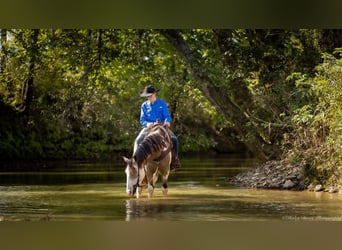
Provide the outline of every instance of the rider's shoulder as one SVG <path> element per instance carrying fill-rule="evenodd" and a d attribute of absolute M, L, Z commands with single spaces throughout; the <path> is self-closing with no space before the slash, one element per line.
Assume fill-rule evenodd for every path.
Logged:
<path fill-rule="evenodd" d="M 157 97 L 156 102 L 158 102 L 160 104 L 167 105 L 167 102 L 165 100 L 158 98 Z"/>

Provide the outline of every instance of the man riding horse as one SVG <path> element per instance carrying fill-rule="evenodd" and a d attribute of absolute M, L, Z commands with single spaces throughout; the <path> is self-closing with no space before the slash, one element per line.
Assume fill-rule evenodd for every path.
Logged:
<path fill-rule="evenodd" d="M 142 141 L 150 129 L 157 124 L 162 124 L 169 128 L 172 120 L 167 104 L 165 101 L 157 97 L 157 92 L 153 85 L 150 85 L 145 87 L 143 91 L 140 94 L 141 97 L 147 97 L 147 100 L 141 105 L 140 122 L 143 127 L 135 141 L 135 145 L 139 145 Z M 176 135 L 168 128 L 172 142 L 173 142 L 172 159 L 170 167 L 172 171 L 172 169 L 179 169 L 181 165 L 178 158 L 178 139 Z"/>

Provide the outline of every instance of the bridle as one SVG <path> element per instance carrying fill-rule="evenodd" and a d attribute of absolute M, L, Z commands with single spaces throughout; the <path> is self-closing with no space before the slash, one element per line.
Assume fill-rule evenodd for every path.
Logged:
<path fill-rule="evenodd" d="M 138 176 L 136 184 L 133 185 L 133 196 L 136 192 L 138 187 L 144 187 L 138 183 L 140 183 L 140 174 L 139 165 L 137 168 Z M 146 170 L 144 166 L 143 168 L 145 173 L 145 177 L 146 175 Z"/>
<path fill-rule="evenodd" d="M 143 187 L 139 184 L 140 174 L 139 168 L 137 169 L 138 173 L 137 183 L 133 185 L 133 196 L 136 192 L 138 187 Z"/>

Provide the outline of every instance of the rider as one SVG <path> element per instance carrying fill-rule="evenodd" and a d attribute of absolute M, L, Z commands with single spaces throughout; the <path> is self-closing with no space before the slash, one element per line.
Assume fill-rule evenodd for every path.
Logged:
<path fill-rule="evenodd" d="M 150 128 L 152 128 L 154 124 L 158 123 L 162 123 L 169 128 L 172 120 L 167 104 L 165 101 L 157 97 L 157 91 L 153 85 L 147 85 L 144 89 L 140 94 L 141 97 L 147 97 L 147 100 L 141 105 L 140 122 L 143 127 L 136 139 L 136 145 L 140 144 L 144 138 Z M 180 163 L 178 157 L 178 139 L 176 135 L 169 129 L 171 138 L 173 144 L 172 161 L 170 165 L 171 169 L 176 169 L 180 168 Z"/>

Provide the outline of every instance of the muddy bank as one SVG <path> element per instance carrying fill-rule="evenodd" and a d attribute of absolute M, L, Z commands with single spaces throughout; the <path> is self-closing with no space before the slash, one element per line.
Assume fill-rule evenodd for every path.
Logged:
<path fill-rule="evenodd" d="M 306 190 L 318 192 L 322 191 L 334 193 L 338 193 L 342 194 L 342 187 L 334 185 L 326 186 L 319 184 L 313 184 L 305 177 L 303 168 L 298 165 L 282 165 L 280 161 L 268 161 L 268 162 L 250 169 L 237 175 L 230 180 L 232 184 L 244 187 L 252 188 L 267 189 L 294 190 Z"/>

